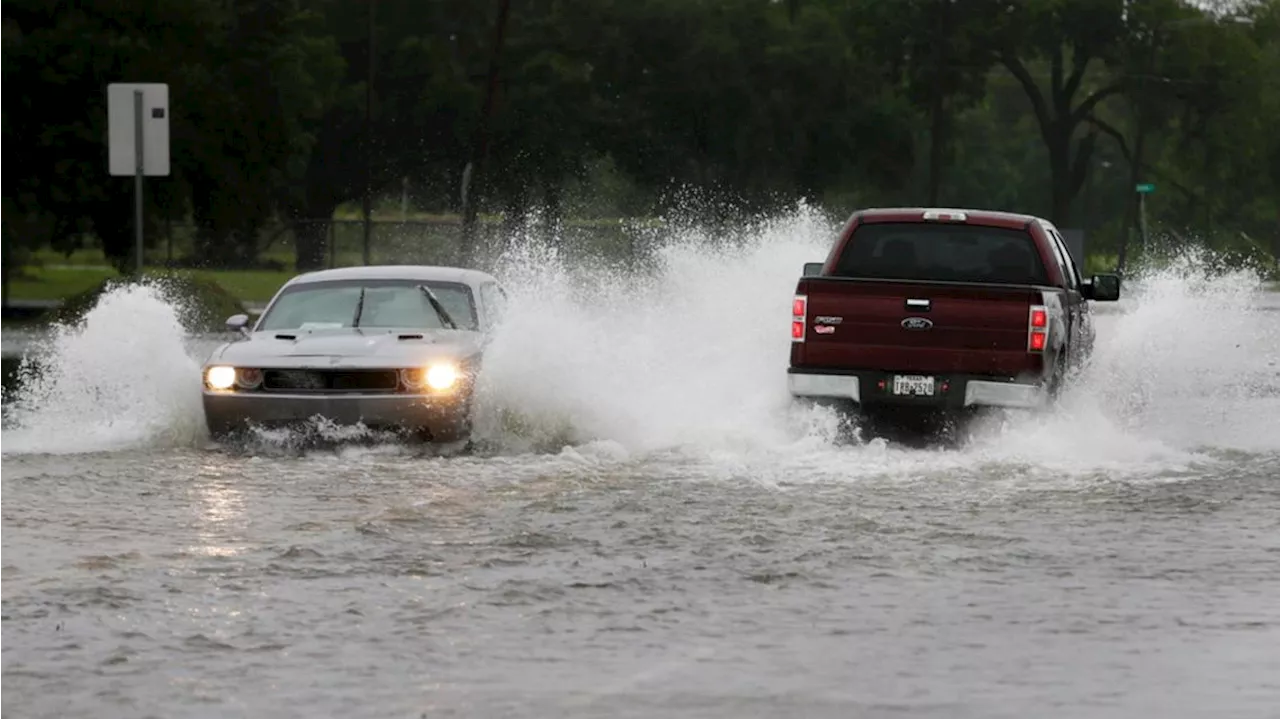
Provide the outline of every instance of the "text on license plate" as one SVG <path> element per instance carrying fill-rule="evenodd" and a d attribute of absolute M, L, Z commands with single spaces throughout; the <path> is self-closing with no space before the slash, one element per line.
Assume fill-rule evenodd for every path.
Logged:
<path fill-rule="evenodd" d="M 935 382 L 933 376 L 913 375 L 895 375 L 893 379 L 893 394 L 898 395 L 933 396 Z"/>

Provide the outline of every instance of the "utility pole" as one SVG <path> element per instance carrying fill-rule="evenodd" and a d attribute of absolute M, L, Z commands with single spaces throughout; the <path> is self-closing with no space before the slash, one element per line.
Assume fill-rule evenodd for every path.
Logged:
<path fill-rule="evenodd" d="M 1127 271 L 1130 238 L 1136 209 L 1138 229 L 1145 261 L 1147 247 L 1145 213 L 1145 194 L 1150 190 L 1144 190 L 1142 183 L 1144 172 L 1145 145 L 1148 128 L 1151 98 L 1149 91 L 1148 76 L 1156 72 L 1158 51 L 1161 39 L 1161 27 L 1156 27 L 1143 56 L 1138 83 L 1137 91 L 1132 100 L 1135 105 L 1135 130 L 1133 150 L 1130 159 L 1130 185 L 1137 194 L 1136 202 L 1128 203 L 1125 211 L 1124 228 L 1118 255 L 1117 271 L 1122 275 Z"/>
<path fill-rule="evenodd" d="M 1144 261 L 1148 259 L 1149 247 L 1149 239 L 1145 198 L 1148 193 L 1139 189 L 1138 201 L 1139 213 L 1139 221 Z M 1148 185 L 1153 189 L 1154 185 Z"/>
<path fill-rule="evenodd" d="M 461 259 L 463 264 L 469 264 L 474 257 L 475 227 L 477 220 L 477 196 L 481 193 L 477 190 L 483 187 L 483 165 L 487 154 L 488 142 L 488 129 L 497 89 L 501 54 L 504 44 L 505 32 L 511 0 L 499 0 L 485 94 L 479 122 L 471 150 L 471 157 L 464 171 L 462 187 Z"/>
<path fill-rule="evenodd" d="M 362 202 L 363 222 L 363 243 L 362 258 L 365 265 L 371 264 L 371 237 L 372 233 L 371 214 L 372 170 L 372 115 L 375 45 L 375 16 L 376 0 L 369 0 L 368 23 L 367 31 L 368 41 L 368 48 L 364 130 L 364 189 Z"/>
<path fill-rule="evenodd" d="M 9 270 L 13 265 L 13 261 L 8 258 L 13 253 L 13 249 L 10 245 L 13 241 L 13 228 L 0 229 L 0 310 L 6 310 L 9 306 Z"/>

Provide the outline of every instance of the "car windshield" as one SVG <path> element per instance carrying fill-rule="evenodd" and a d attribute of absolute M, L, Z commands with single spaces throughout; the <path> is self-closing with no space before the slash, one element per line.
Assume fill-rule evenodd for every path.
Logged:
<path fill-rule="evenodd" d="M 366 328 L 394 328 L 435 329 L 447 327 L 421 287 L 428 287 L 460 329 L 475 330 L 477 326 L 474 302 L 470 288 L 460 283 L 401 280 L 343 280 L 300 284 L 286 289 L 263 316 L 256 328 L 260 331 L 324 329 L 359 327 Z"/>
<path fill-rule="evenodd" d="M 938 223 L 870 223 L 858 226 L 836 264 L 834 276 L 886 279 L 1012 284 L 1047 284 L 1047 275 L 1030 234 L 1022 230 L 970 225 Z"/>

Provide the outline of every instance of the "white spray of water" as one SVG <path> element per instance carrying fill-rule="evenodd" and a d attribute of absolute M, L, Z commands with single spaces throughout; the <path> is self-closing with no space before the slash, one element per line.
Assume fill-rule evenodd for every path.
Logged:
<path fill-rule="evenodd" d="M 121 287 L 105 293 L 77 326 L 54 326 L 50 335 L 20 370 L 22 385 L 18 398 L 6 400 L 5 453 L 54 453 L 108 451 L 153 446 L 171 446 L 197 443 L 206 433 L 200 405 L 199 362 L 188 355 L 184 342 L 186 333 L 180 320 L 181 304 L 169 301 L 154 287 L 143 283 Z"/>
<path fill-rule="evenodd" d="M 812 479 L 986 477 L 1159 476 L 1217 461 L 1225 448 L 1272 455 L 1280 450 L 1279 312 L 1259 310 L 1264 304 L 1280 305 L 1280 295 L 1262 292 L 1255 276 L 1246 272 L 1214 273 L 1204 255 L 1188 254 L 1164 269 L 1127 283 L 1121 304 L 1096 304 L 1098 331 L 1096 359 L 1050 415 L 1009 412 L 978 431 L 972 442 L 958 449 L 920 451 L 878 442 L 851 446 L 834 444 L 835 418 L 828 413 L 796 409 L 786 391 L 790 299 L 803 262 L 823 259 L 837 227 L 810 207 L 743 229 L 729 243 L 695 230 L 672 231 L 655 250 L 655 266 L 645 273 L 586 266 L 528 237 L 513 244 L 497 270 L 511 298 L 506 320 L 487 351 L 481 387 L 479 432 L 507 453 L 538 449 L 601 462 L 676 462 L 684 474 L 749 477 L 766 482 Z M 148 287 L 132 287 L 107 294 L 80 329 L 61 329 L 53 339 L 44 370 L 6 410 L 18 428 L 7 430 L 5 452 L 90 451 L 203 442 L 197 359 L 185 351 L 178 311 Z"/>
<path fill-rule="evenodd" d="M 656 249 L 657 271 L 639 276 L 600 268 L 570 268 L 554 251 L 533 242 L 518 243 L 508 254 L 499 272 L 511 297 L 511 309 L 486 355 L 483 392 L 486 399 L 530 417 L 535 427 L 561 429 L 574 441 L 609 438 L 638 453 L 674 447 L 728 448 L 778 445 L 797 439 L 783 420 L 791 414 L 784 373 L 790 346 L 786 335 L 791 294 L 802 264 L 825 256 L 822 243 L 831 229 L 816 212 L 804 209 L 788 220 L 763 224 L 737 246 L 715 245 L 699 233 L 690 233 Z"/>
<path fill-rule="evenodd" d="M 1215 270 L 1213 256 L 1205 250 L 1190 249 L 1174 257 L 1168 266 L 1143 273 L 1134 284 L 1120 314 L 1102 315 L 1095 362 L 1066 404 L 1069 409 L 1090 405 L 1113 421 L 1115 431 L 1134 436 L 1155 438 L 1174 446 L 1196 449 L 1229 449 L 1264 452 L 1280 449 L 1280 293 L 1264 291 L 1257 273 L 1245 270 Z"/>
<path fill-rule="evenodd" d="M 848 448 L 832 445 L 835 420 L 828 412 L 796 410 L 786 393 L 789 303 L 803 262 L 824 259 L 836 228 L 804 206 L 795 213 L 744 232 L 728 247 L 710 244 L 699 232 L 673 233 L 658 250 L 658 270 L 643 276 L 575 267 L 537 241 L 518 242 L 500 271 L 514 307 L 487 355 L 483 388 L 487 405 L 524 415 L 528 425 L 573 442 L 606 441 L 640 454 L 666 450 L 708 459 L 718 474 L 813 478 L 980 472 L 994 464 L 1024 475 L 1156 475 L 1211 461 L 1220 449 L 1273 452 L 1280 448 L 1280 407 L 1277 403 L 1280 313 L 1258 310 L 1280 296 L 1263 292 L 1253 272 L 1215 272 L 1206 253 L 1187 252 L 1165 268 L 1128 281 L 1122 304 L 1094 304 L 1098 336 L 1094 360 L 1052 414 L 1006 412 L 979 426 L 971 443 L 955 451 L 906 450 L 880 441 Z"/>

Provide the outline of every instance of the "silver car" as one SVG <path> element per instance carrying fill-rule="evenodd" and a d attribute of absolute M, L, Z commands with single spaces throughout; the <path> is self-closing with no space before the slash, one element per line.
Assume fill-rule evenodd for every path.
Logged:
<path fill-rule="evenodd" d="M 370 429 L 406 431 L 431 442 L 450 443 L 468 439 L 471 431 L 471 399 L 482 350 L 500 314 L 506 296 L 494 277 L 479 271 L 447 267 L 399 265 L 350 267 L 306 273 L 292 278 L 276 294 L 250 329 L 247 314 L 229 317 L 226 327 L 245 336 L 216 348 L 203 367 L 203 404 L 208 430 L 217 439 L 253 426 L 270 427 L 306 424 L 322 417 L 338 425 L 362 425 Z"/>

